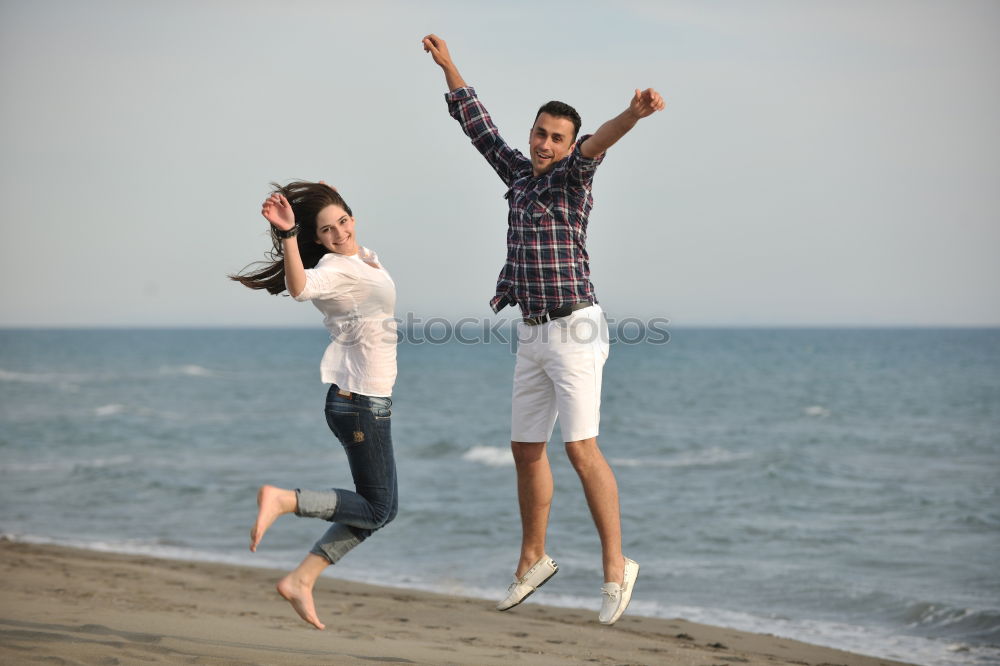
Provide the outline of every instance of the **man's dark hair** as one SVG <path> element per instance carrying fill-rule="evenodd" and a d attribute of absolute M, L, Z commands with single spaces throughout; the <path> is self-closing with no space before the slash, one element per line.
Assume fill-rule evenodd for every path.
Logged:
<path fill-rule="evenodd" d="M 581 117 L 573 107 L 565 103 L 558 101 L 550 101 L 540 107 L 536 115 L 535 122 L 543 112 L 556 117 L 564 117 L 570 119 L 574 126 L 574 134 L 571 140 L 575 140 L 581 126 Z"/>

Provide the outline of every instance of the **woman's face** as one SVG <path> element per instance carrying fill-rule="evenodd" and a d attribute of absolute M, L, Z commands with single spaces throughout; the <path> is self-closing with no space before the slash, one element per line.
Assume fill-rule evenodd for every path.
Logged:
<path fill-rule="evenodd" d="M 354 235 L 355 227 L 355 220 L 338 205 L 331 204 L 320 211 L 317 217 L 317 234 L 316 243 L 335 253 L 347 255 L 357 254 L 358 248 Z"/>

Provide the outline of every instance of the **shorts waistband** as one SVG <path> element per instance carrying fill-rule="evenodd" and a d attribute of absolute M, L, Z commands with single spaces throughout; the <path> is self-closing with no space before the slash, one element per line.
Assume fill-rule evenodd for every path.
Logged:
<path fill-rule="evenodd" d="M 593 305 L 593 301 L 583 301 L 553 309 L 541 315 L 530 317 L 524 317 L 522 320 L 525 324 L 534 326 L 567 316 L 576 311 Z"/>

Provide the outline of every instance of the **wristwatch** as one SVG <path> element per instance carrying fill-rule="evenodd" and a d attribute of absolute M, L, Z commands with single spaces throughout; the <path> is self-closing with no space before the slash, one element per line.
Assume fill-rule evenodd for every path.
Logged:
<path fill-rule="evenodd" d="M 298 234 L 300 226 L 296 223 L 293 227 L 287 230 L 283 230 L 273 227 L 273 231 L 278 239 L 288 239 L 294 237 Z"/>

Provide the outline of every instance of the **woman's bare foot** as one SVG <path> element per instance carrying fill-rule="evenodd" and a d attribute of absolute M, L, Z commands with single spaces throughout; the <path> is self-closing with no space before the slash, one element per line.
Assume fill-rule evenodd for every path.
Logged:
<path fill-rule="evenodd" d="M 279 594 L 291 604 L 293 608 L 300 616 L 304 620 L 318 629 L 325 629 L 325 625 L 320 622 L 316 614 L 312 592 L 314 581 L 303 580 L 297 573 L 297 571 L 293 571 L 280 581 L 276 587 Z"/>
<path fill-rule="evenodd" d="M 264 485 L 259 489 L 257 497 L 258 513 L 254 527 L 250 530 L 250 551 L 255 552 L 264 534 L 267 530 L 279 516 L 288 513 L 294 512 L 297 507 L 297 496 L 295 491 L 283 489 L 274 486 Z"/>

